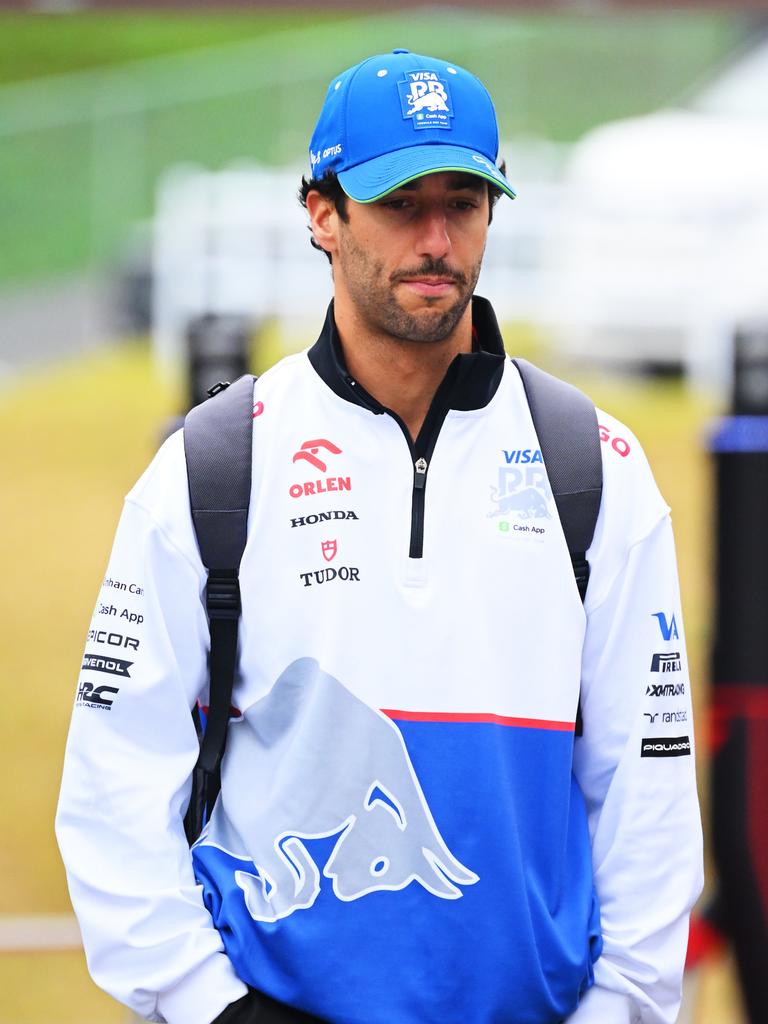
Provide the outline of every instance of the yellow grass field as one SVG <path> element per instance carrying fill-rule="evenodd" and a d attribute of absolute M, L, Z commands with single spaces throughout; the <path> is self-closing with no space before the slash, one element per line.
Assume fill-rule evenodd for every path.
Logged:
<path fill-rule="evenodd" d="M 0 390 L 0 433 L 3 467 L 0 555 L 4 578 L 0 596 L 0 677 L 3 681 L 4 832 L 0 850 L 0 916 L 68 913 L 70 908 L 52 829 L 62 757 L 85 632 L 106 562 L 122 499 L 155 450 L 162 426 L 177 409 L 177 396 L 153 374 L 147 346 L 132 341 L 78 361 L 19 379 Z M 702 442 L 714 410 L 676 384 L 620 383 L 597 377 L 579 381 L 598 403 L 623 419 L 641 439 L 674 516 L 683 589 L 683 603 L 700 738 L 704 731 L 711 589 L 709 464 Z M 0 954 L 0 1024 L 116 1024 L 126 1020 L 125 1010 L 97 991 L 87 977 L 80 953 Z M 741 1024 L 728 965 L 719 965 L 703 978 L 695 1024 Z"/>

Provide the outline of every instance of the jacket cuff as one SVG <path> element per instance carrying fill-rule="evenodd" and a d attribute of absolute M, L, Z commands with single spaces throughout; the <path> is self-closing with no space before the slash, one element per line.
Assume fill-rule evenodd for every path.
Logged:
<path fill-rule="evenodd" d="M 596 986 L 593 986 L 586 994 L 573 1014 L 567 1018 L 567 1024 L 633 1024 L 631 1000 L 627 995 Z"/>
<path fill-rule="evenodd" d="M 222 953 L 218 953 L 193 970 L 171 989 L 161 993 L 158 998 L 158 1010 L 168 1024 L 210 1024 L 228 1006 L 248 993 L 247 987 L 236 975 L 229 959 Z"/>

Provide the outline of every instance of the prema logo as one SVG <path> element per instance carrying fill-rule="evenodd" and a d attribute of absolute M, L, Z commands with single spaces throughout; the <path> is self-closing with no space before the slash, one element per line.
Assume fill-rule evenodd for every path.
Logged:
<path fill-rule="evenodd" d="M 336 539 L 331 541 L 323 541 L 321 544 L 322 553 L 325 560 L 329 562 L 333 560 L 337 553 L 337 543 Z"/>
<path fill-rule="evenodd" d="M 641 757 L 673 757 L 690 755 L 691 751 L 690 737 L 686 736 L 659 738 L 642 738 L 641 743 Z"/>
<path fill-rule="evenodd" d="M 317 469 L 323 472 L 327 472 L 327 464 L 317 456 L 321 449 L 335 455 L 341 454 L 341 449 L 331 442 L 325 439 L 317 439 L 304 442 L 301 447 L 293 456 L 292 461 L 295 463 L 302 460 L 308 462 Z"/>

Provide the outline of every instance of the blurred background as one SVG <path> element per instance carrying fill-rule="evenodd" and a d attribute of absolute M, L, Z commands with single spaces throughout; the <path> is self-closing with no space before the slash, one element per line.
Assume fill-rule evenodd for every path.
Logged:
<path fill-rule="evenodd" d="M 709 853 L 707 890 L 691 946 L 682 1021 L 697 1024 L 746 1024 L 731 941 L 737 923 L 768 898 L 754 863 L 764 825 L 759 809 L 768 758 L 743 759 L 761 749 L 753 726 L 768 721 L 764 640 L 768 559 L 763 536 L 768 496 L 752 492 L 768 472 L 768 16 L 757 4 L 661 6 L 634 1 L 428 5 L 175 6 L 51 1 L 0 9 L 0 448 L 3 466 L 0 613 L 5 826 L 0 866 L 0 1024 L 119 1024 L 128 1014 L 88 980 L 52 831 L 62 756 L 84 637 L 124 495 L 147 464 L 168 424 L 217 380 L 245 366 L 257 371 L 315 339 L 331 290 L 327 262 L 309 246 L 304 215 L 295 198 L 312 128 L 332 75 L 368 55 L 400 46 L 444 57 L 478 72 L 495 98 L 507 172 L 520 198 L 497 206 L 479 291 L 494 301 L 509 349 L 575 381 L 640 436 L 675 520 L 697 723 L 698 765 L 709 847 L 738 880 L 720 884 Z M 765 973 L 764 916 L 746 933 Z M 757 764 L 764 772 L 746 798 L 744 781 Z M 736 838 L 739 856 L 730 856 L 718 834 Z M 752 1006 L 752 1024 L 768 1019 Z M 711 771 L 724 750 L 728 764 Z"/>

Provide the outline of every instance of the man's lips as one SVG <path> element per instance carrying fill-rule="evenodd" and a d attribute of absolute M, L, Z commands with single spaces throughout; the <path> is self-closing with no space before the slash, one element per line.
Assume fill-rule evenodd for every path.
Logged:
<path fill-rule="evenodd" d="M 420 295 L 429 296 L 440 296 L 447 293 L 456 287 L 457 282 L 451 278 L 441 278 L 419 277 L 417 278 L 407 278 L 401 279 L 399 283 L 403 284 Z"/>

